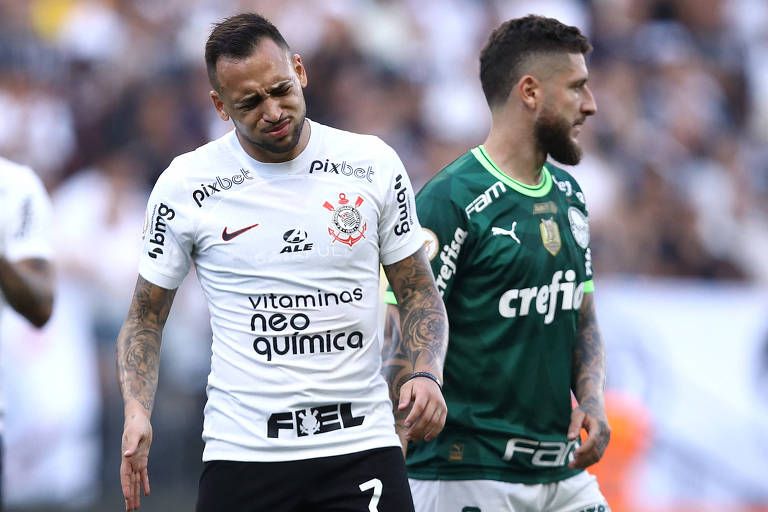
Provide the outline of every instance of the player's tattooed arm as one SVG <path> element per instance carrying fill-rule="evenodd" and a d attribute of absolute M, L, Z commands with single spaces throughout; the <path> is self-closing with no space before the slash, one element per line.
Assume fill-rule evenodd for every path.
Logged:
<path fill-rule="evenodd" d="M 610 430 L 606 417 L 604 397 L 606 374 L 606 361 L 605 346 L 597 323 L 594 300 L 594 293 L 586 293 L 580 308 L 576 341 L 573 349 L 572 370 L 572 388 L 579 405 L 573 412 L 568 434 L 568 438 L 575 439 L 582 428 L 587 430 L 588 438 L 574 454 L 574 460 L 569 464 L 573 467 L 586 467 L 600 460 L 610 439 Z"/>
<path fill-rule="evenodd" d="M 420 248 L 416 253 L 394 264 L 384 267 L 388 279 L 397 300 L 400 320 L 400 332 L 398 354 L 411 364 L 414 371 L 424 371 L 432 373 L 442 381 L 442 371 L 447 347 L 448 323 L 444 305 L 435 284 L 434 278 L 423 248 Z"/>
<path fill-rule="evenodd" d="M 169 290 L 156 286 L 139 276 L 130 308 L 125 321 L 118 335 L 116 351 L 117 369 L 120 388 L 126 406 L 133 401 L 138 402 L 150 416 L 152 410 L 158 379 L 160 350 L 162 331 L 168 316 L 176 290 Z"/>
<path fill-rule="evenodd" d="M 399 396 L 399 391 L 401 387 L 408 379 L 413 372 L 412 364 L 406 356 L 401 345 L 401 331 L 399 310 L 397 306 L 388 304 L 386 310 L 384 337 L 382 345 L 382 373 L 388 384 L 390 398 L 393 404 L 393 411 L 395 418 L 395 427 L 405 455 L 407 448 L 406 429 L 404 422 L 408 412 L 398 410 Z"/>
<path fill-rule="evenodd" d="M 383 371 L 388 382 L 395 410 L 396 421 L 402 426 L 398 433 L 402 440 L 433 439 L 445 424 L 446 407 L 441 391 L 436 384 L 429 379 L 421 377 L 408 380 L 414 372 L 429 372 L 441 382 L 448 337 L 448 322 L 444 304 L 437 290 L 431 269 L 422 247 L 417 252 L 401 261 L 384 267 L 387 276 L 398 303 L 397 309 L 388 309 L 383 356 Z M 404 435 L 402 429 L 407 429 Z"/>
<path fill-rule="evenodd" d="M 125 500 L 126 510 L 134 510 L 139 508 L 142 487 L 145 495 L 149 494 L 148 458 L 152 439 L 152 429 L 150 421 L 158 380 L 161 337 L 176 291 L 162 288 L 150 283 L 139 276 L 127 317 L 118 335 L 116 350 L 117 369 L 120 388 L 124 403 L 124 427 L 122 439 L 120 475 L 121 485 Z"/>

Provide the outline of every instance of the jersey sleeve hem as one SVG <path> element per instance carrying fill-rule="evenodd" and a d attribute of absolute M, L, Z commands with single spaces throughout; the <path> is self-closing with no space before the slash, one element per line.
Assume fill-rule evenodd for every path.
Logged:
<path fill-rule="evenodd" d="M 172 290 L 178 288 L 183 280 L 183 278 L 179 279 L 174 277 L 167 276 L 153 269 L 148 268 L 140 264 L 139 273 L 143 278 L 151 283 L 166 289 Z"/>
<path fill-rule="evenodd" d="M 584 283 L 584 293 L 590 293 L 594 292 L 594 288 L 595 289 L 593 280 L 589 280 Z"/>
<path fill-rule="evenodd" d="M 387 304 L 393 305 L 397 305 L 397 300 L 393 291 L 389 290 L 387 290 L 384 295 L 384 302 Z"/>
<path fill-rule="evenodd" d="M 413 236 L 405 245 L 392 251 L 381 254 L 380 258 L 383 265 L 390 265 L 399 261 L 415 253 L 424 243 L 423 236 Z"/>

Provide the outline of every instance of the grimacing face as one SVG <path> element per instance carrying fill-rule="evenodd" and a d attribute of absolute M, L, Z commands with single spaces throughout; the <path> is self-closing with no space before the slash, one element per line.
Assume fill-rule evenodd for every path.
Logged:
<path fill-rule="evenodd" d="M 567 54 L 563 68 L 554 73 L 546 87 L 546 98 L 534 126 L 535 139 L 539 148 L 558 162 L 568 165 L 577 165 L 581 159 L 582 150 L 578 141 L 581 126 L 585 121 L 587 116 L 593 115 L 597 110 L 593 95 L 587 85 L 587 72 L 584 56 L 580 54 Z"/>
<path fill-rule="evenodd" d="M 246 152 L 258 160 L 268 162 L 279 162 L 291 160 L 301 152 L 308 136 L 302 138 L 306 114 L 306 107 L 303 91 L 308 79 L 299 55 L 291 55 L 271 39 L 264 37 L 248 57 L 240 59 L 225 57 L 219 59 L 216 66 L 219 91 L 211 91 L 211 98 L 220 117 L 225 120 L 232 119 L 237 135 Z"/>

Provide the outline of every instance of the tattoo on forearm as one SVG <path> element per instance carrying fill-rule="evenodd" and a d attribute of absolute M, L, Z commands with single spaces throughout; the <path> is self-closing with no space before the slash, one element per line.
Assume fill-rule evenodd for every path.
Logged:
<path fill-rule="evenodd" d="M 573 350 L 572 373 L 572 388 L 580 407 L 584 412 L 597 418 L 601 424 L 603 435 L 597 440 L 601 454 L 608 442 L 609 434 L 605 418 L 604 394 L 606 373 L 606 363 L 605 346 L 597 322 L 593 294 L 585 294 L 580 310 L 576 342 Z"/>
<path fill-rule="evenodd" d="M 437 375 L 441 375 L 447 347 L 448 325 L 444 304 L 437 291 L 429 264 L 422 249 L 412 256 L 385 268 L 392 288 L 398 300 L 399 322 L 400 329 L 396 343 L 392 343 L 389 356 L 390 363 L 397 371 L 391 376 L 390 385 L 396 385 L 399 390 L 397 375 L 403 374 L 406 378 L 415 368 L 428 369 Z"/>
<path fill-rule="evenodd" d="M 388 305 L 386 315 L 384 338 L 382 346 L 382 373 L 388 384 L 390 398 L 393 404 L 393 411 L 396 422 L 396 428 L 404 428 L 403 422 L 407 416 L 407 411 L 398 411 L 399 389 L 413 372 L 413 365 L 405 354 L 401 342 L 401 330 L 399 313 L 396 306 Z"/>
<path fill-rule="evenodd" d="M 125 321 L 118 336 L 116 357 L 119 382 L 124 402 L 134 398 L 151 414 L 158 380 L 160 347 L 163 327 L 167 318 L 176 290 L 166 290 L 155 286 L 140 277 L 137 283 L 132 303 Z"/>

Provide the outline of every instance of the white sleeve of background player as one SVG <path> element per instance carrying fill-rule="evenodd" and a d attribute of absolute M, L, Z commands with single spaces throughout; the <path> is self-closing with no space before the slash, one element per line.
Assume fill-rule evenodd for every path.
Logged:
<path fill-rule="evenodd" d="M 139 274 L 148 281 L 158 286 L 168 289 L 178 289 L 191 267 L 195 225 L 190 206 L 190 199 L 184 188 L 178 185 L 179 180 L 170 179 L 166 171 L 158 180 L 150 196 L 147 208 L 142 238 L 143 244 L 139 262 Z"/>
<path fill-rule="evenodd" d="M 399 157 L 393 149 L 387 146 L 387 150 L 382 160 L 382 170 L 386 169 L 385 175 L 387 182 L 381 215 L 379 221 L 380 260 L 382 264 L 389 265 L 397 262 L 409 256 L 418 250 L 424 243 L 424 236 L 416 214 L 414 191 L 406 171 Z"/>
<path fill-rule="evenodd" d="M 4 254 L 7 259 L 14 262 L 29 258 L 52 259 L 51 236 L 52 208 L 50 199 L 41 181 L 31 169 L 25 168 L 19 168 L 18 186 L 10 200 L 7 223 L 4 227 L 4 241 L 0 245 L 4 246 Z"/>

